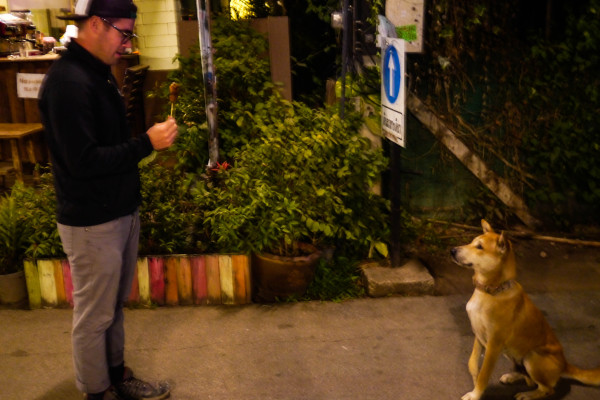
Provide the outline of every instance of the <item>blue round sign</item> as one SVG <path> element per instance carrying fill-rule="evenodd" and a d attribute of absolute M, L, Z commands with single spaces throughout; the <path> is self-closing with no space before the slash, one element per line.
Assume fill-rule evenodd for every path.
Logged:
<path fill-rule="evenodd" d="M 388 101 L 393 104 L 397 99 L 400 92 L 401 77 L 400 62 L 397 50 L 393 45 L 389 45 L 386 50 L 383 62 L 383 67 L 384 71 L 383 78 L 383 84 L 385 89 L 385 93 Z"/>

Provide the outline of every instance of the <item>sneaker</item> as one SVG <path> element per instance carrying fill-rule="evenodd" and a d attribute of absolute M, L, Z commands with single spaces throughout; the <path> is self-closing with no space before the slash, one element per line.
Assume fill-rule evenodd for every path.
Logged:
<path fill-rule="evenodd" d="M 132 371 L 126 367 L 124 380 L 122 382 L 115 385 L 116 392 L 122 400 L 161 400 L 169 398 L 170 394 L 168 387 L 162 387 L 156 388 L 150 384 L 134 377 Z"/>

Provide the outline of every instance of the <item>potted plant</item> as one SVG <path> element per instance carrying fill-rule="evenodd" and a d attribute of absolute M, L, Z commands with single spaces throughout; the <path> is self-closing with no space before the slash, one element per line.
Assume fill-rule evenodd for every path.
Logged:
<path fill-rule="evenodd" d="M 297 204 L 284 193 L 279 192 L 259 177 L 251 178 L 248 174 L 248 169 L 240 166 L 232 171 L 222 187 L 216 189 L 219 197 L 219 205 L 207 214 L 206 222 L 218 247 L 232 251 L 252 252 L 252 277 L 253 297 L 254 301 L 274 301 L 278 298 L 303 295 L 314 276 L 315 268 L 321 253 L 311 242 L 308 228 L 302 220 L 302 213 Z"/>
<path fill-rule="evenodd" d="M 37 260 L 44 259 L 51 261 L 60 261 L 65 257 L 57 228 L 55 212 L 56 208 L 56 200 L 53 182 L 53 177 L 48 168 L 41 168 L 40 180 L 37 186 L 28 186 L 18 182 L 11 188 L 10 197 L 11 201 L 4 204 L 10 209 L 14 204 L 15 210 L 9 214 L 13 216 L 12 221 L 19 226 L 4 225 L 10 227 L 3 231 L 4 243 L 8 243 L 6 237 L 14 236 L 11 251 L 20 271 L 24 271 L 29 306 L 35 308 L 41 306 L 42 302 L 46 305 L 53 305 L 57 297 L 57 292 L 53 285 L 43 288 L 48 290 L 42 291 L 39 283 L 44 273 L 36 268 Z M 13 234 L 5 235 L 6 231 Z M 3 216 L 2 221 L 8 221 Z"/>
<path fill-rule="evenodd" d="M 21 213 L 14 195 L 12 193 L 4 196 L 0 199 L 0 304 L 7 305 L 20 306 L 27 299 L 27 293 L 23 268 L 23 260 L 25 257 L 25 252 L 29 246 L 28 239 L 32 232 L 31 226 L 27 222 L 25 216 Z M 17 185 L 23 185 L 18 182 Z"/>
<path fill-rule="evenodd" d="M 257 262 L 266 253 L 272 253 L 277 257 L 304 256 L 309 245 L 319 249 L 346 246 L 362 252 L 385 240 L 387 233 L 387 202 L 369 190 L 387 165 L 381 150 L 372 148 L 369 142 L 358 133 L 363 121 L 361 117 L 349 111 L 343 121 L 335 109 L 314 109 L 304 104 L 286 101 L 280 97 L 275 84 L 270 80 L 269 63 L 264 57 L 268 41 L 243 22 L 217 18 L 213 22 L 213 46 L 217 55 L 215 62 L 219 77 L 219 106 L 218 119 L 221 161 L 227 160 L 233 168 L 220 168 L 205 175 L 207 138 L 200 63 L 200 56 L 195 48 L 189 57 L 178 57 L 180 68 L 171 74 L 168 80 L 180 83 L 181 92 L 174 111 L 182 128 L 175 149 L 177 156 L 176 168 L 183 169 L 193 182 L 189 187 L 198 204 L 203 204 L 203 231 L 211 237 L 208 241 L 218 252 L 253 253 L 253 283 L 256 288 L 259 283 Z M 166 97 L 167 83 L 161 96 Z M 312 274 L 306 273 L 309 282 Z"/>
<path fill-rule="evenodd" d="M 263 104 L 255 105 L 253 114 L 240 108 L 234 117 L 242 130 L 253 139 L 234 154 L 235 163 L 232 169 L 223 173 L 220 186 L 214 189 L 217 194 L 216 207 L 206 212 L 205 219 L 217 243 L 253 252 L 253 277 L 257 300 L 270 300 L 288 295 L 302 295 L 314 274 L 314 268 L 319 258 L 318 248 L 352 242 L 354 246 L 368 247 L 386 236 L 387 203 L 369 190 L 387 164 L 380 150 L 372 148 L 368 140 L 360 135 L 358 129 L 361 123 L 359 116 L 351 115 L 342 121 L 333 110 L 312 109 L 300 103 L 289 103 L 275 94 Z M 264 269 L 275 270 L 275 265 L 287 257 L 302 256 L 308 263 L 308 271 L 301 272 L 288 266 L 287 277 L 279 273 L 275 282 L 262 282 L 260 262 L 270 259 L 270 265 Z M 286 281 L 290 284 L 290 293 L 282 286 Z M 298 259 L 290 265 L 299 266 Z"/>
<path fill-rule="evenodd" d="M 252 252 L 252 275 L 253 297 L 255 301 L 270 301 L 295 295 L 302 295 L 313 278 L 316 264 L 320 256 L 320 251 L 309 243 L 308 230 L 303 222 L 298 204 L 290 200 L 286 193 L 280 192 L 261 176 L 251 175 L 253 168 L 241 166 L 246 160 L 239 160 L 239 167 L 234 168 L 222 182 L 222 186 L 214 188 L 213 192 L 217 198 L 216 207 L 207 213 L 205 221 L 217 246 L 223 251 Z"/>

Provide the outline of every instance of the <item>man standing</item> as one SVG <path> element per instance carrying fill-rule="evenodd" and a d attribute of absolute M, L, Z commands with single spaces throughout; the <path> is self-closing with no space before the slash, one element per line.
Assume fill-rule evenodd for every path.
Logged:
<path fill-rule="evenodd" d="M 69 43 L 67 51 L 52 65 L 43 84 L 40 99 L 40 111 L 50 152 L 58 202 L 57 217 L 59 234 L 71 266 L 74 302 L 72 340 L 76 384 L 87 399 L 161 400 L 170 396 L 168 388 L 157 388 L 134 377 L 124 363 L 124 303 L 128 298 L 136 266 L 139 232 L 140 179 L 137 163 L 154 150 L 166 149 L 174 142 L 178 127 L 172 118 L 154 125 L 144 134 L 131 138 L 122 97 L 110 69 L 131 46 L 137 7 L 129 0 L 79 0 L 74 13 L 64 18 L 76 21 L 79 35 Z"/>

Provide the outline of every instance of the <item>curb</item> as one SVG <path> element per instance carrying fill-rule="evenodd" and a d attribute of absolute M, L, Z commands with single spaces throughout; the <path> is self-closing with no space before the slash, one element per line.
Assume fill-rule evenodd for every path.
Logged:
<path fill-rule="evenodd" d="M 432 295 L 434 292 L 435 281 L 425 266 L 417 259 L 410 259 L 406 264 L 396 268 L 387 266 L 383 266 L 377 262 L 372 262 L 361 265 L 363 280 L 368 295 L 372 297 L 383 297 L 393 295 L 418 296 L 425 295 Z"/>

